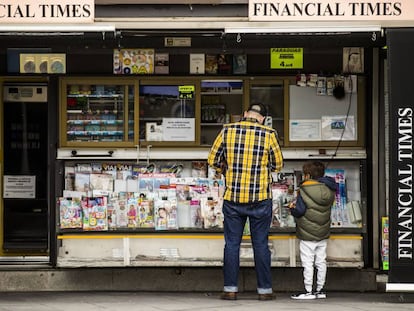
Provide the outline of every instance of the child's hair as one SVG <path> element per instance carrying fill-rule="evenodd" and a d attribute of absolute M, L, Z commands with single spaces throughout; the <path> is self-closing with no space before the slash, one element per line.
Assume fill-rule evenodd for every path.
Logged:
<path fill-rule="evenodd" d="M 318 161 L 307 161 L 303 166 L 303 173 L 306 175 L 310 175 L 310 178 L 315 179 L 317 179 L 323 177 L 325 173 L 325 166 L 322 162 Z"/>

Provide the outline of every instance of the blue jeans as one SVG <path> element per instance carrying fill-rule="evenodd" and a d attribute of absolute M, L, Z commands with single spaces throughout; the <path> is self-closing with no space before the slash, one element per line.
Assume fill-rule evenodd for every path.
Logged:
<path fill-rule="evenodd" d="M 223 273 L 224 275 L 224 292 L 238 292 L 238 279 L 240 264 L 240 246 L 242 239 L 244 227 L 248 216 L 249 218 L 251 239 L 254 253 L 254 259 L 257 282 L 257 290 L 258 294 L 267 294 L 272 293 L 271 260 L 271 255 L 268 244 L 268 237 L 272 215 L 272 202 L 270 199 L 258 202 L 242 204 L 229 201 L 224 201 L 223 205 L 224 223 L 224 236 L 225 240 Z"/>

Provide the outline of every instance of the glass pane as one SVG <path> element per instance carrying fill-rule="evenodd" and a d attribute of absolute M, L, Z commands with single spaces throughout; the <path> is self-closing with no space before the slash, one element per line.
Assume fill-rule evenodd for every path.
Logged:
<path fill-rule="evenodd" d="M 280 144 L 283 145 L 284 141 L 284 93 L 282 84 L 253 84 L 250 89 L 250 104 L 256 103 L 260 103 L 264 104 L 267 108 L 268 112 L 272 119 L 272 124 L 273 128 L 277 131 L 279 139 Z"/>
<path fill-rule="evenodd" d="M 127 86 L 121 85 L 68 85 L 67 90 L 67 142 L 118 142 L 125 141 L 124 117 L 125 101 L 124 95 Z M 133 86 L 128 86 L 129 91 L 128 98 L 128 126 L 129 130 L 128 137 L 128 141 L 133 141 Z"/>
<path fill-rule="evenodd" d="M 195 141 L 195 127 L 194 123 L 195 113 L 195 85 L 141 85 L 139 90 L 140 100 L 140 109 L 139 113 L 140 117 L 140 129 L 139 140 L 158 141 L 168 140 L 179 141 Z M 187 131 L 177 128 L 173 126 L 163 134 L 166 124 L 162 124 L 168 120 L 189 119 L 183 123 Z M 176 135 L 170 134 L 175 133 Z"/>
<path fill-rule="evenodd" d="M 134 140 L 134 125 L 135 121 L 134 116 L 134 99 L 135 101 L 134 92 L 134 87 L 132 86 L 128 86 L 128 140 L 129 142 L 133 142 Z"/>
<path fill-rule="evenodd" d="M 238 120 L 242 117 L 243 101 L 243 81 L 239 80 L 203 80 L 201 83 L 201 144 L 206 145 L 212 145 L 215 138 L 221 129 L 224 123 L 233 122 Z"/>

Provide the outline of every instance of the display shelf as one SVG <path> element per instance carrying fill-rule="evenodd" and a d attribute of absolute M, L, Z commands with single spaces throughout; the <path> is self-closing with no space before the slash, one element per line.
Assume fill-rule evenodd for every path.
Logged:
<path fill-rule="evenodd" d="M 129 79 L 93 78 L 95 79 L 65 77 L 60 80 L 61 86 L 60 90 L 61 102 L 61 146 L 85 146 L 89 143 L 98 144 L 102 146 L 120 145 L 133 145 L 135 140 L 135 123 L 136 99 L 135 92 L 137 89 L 137 82 Z"/>

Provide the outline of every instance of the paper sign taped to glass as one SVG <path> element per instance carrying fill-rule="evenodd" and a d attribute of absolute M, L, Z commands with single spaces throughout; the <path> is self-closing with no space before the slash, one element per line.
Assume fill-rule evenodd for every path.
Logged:
<path fill-rule="evenodd" d="M 355 120 L 354 116 L 321 116 L 322 124 L 322 140 L 336 140 L 351 141 L 356 140 L 356 133 Z"/>
<path fill-rule="evenodd" d="M 296 119 L 292 119 L 289 123 L 289 141 L 321 141 L 321 120 L 317 119 L 302 119 L 304 120 Z"/>

